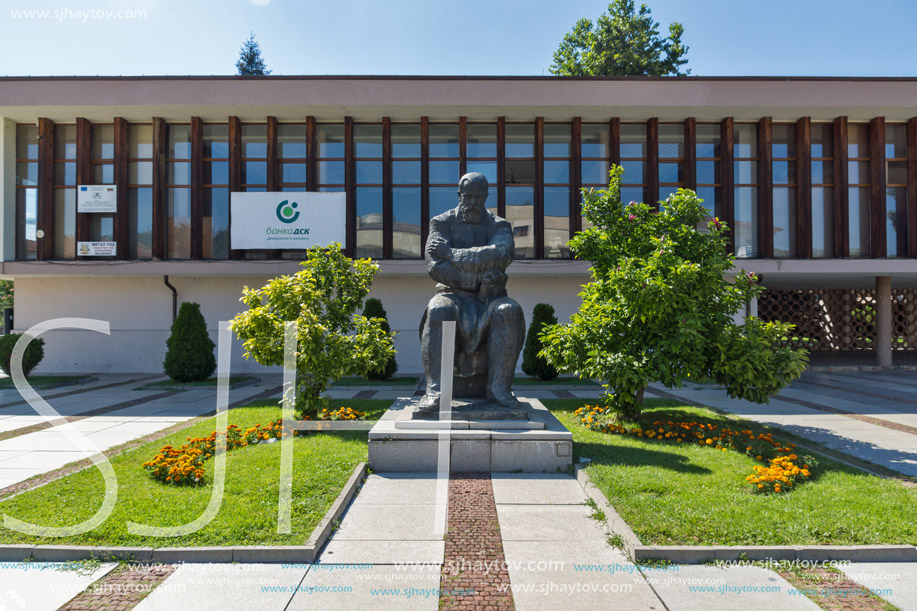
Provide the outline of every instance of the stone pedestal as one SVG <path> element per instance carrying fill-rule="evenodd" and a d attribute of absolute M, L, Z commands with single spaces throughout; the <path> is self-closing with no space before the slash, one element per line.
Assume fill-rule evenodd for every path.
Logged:
<path fill-rule="evenodd" d="M 556 473 L 567 471 L 572 465 L 572 434 L 536 399 L 519 398 L 526 411 L 524 420 L 483 420 L 472 416 L 487 416 L 486 412 L 476 414 L 470 411 L 454 410 L 450 420 L 415 420 L 411 418 L 414 410 L 413 399 L 398 399 L 369 432 L 369 464 L 375 472 L 438 472 L 439 443 L 449 444 L 451 471 Z"/>

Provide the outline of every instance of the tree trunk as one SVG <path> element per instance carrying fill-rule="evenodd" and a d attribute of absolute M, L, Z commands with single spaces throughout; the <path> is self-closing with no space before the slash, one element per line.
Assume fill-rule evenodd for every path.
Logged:
<path fill-rule="evenodd" d="M 644 394 L 645 388 L 641 388 L 635 395 L 637 404 L 641 406 L 643 405 L 644 401 Z"/>

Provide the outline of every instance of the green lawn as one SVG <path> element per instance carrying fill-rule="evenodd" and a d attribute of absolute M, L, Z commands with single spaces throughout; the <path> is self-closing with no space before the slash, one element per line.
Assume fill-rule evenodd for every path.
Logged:
<path fill-rule="evenodd" d="M 600 385 L 591 380 L 568 376 L 560 376 L 551 380 L 544 381 L 538 378 L 518 376 L 514 378 L 513 386 L 576 386 L 599 387 Z"/>
<path fill-rule="evenodd" d="M 44 389 L 77 384 L 93 381 L 95 378 L 82 375 L 74 375 L 70 376 L 60 375 L 37 375 L 27 377 L 27 380 L 32 387 L 38 389 Z M 0 378 L 0 390 L 6 390 L 15 388 L 12 378 Z"/>
<path fill-rule="evenodd" d="M 397 376 L 384 380 L 370 380 L 360 377 L 352 376 L 341 378 L 332 384 L 333 387 L 349 386 L 358 387 L 385 387 L 389 386 L 410 387 L 416 387 L 418 380 L 418 376 Z"/>
<path fill-rule="evenodd" d="M 115 457 L 111 461 L 118 478 L 119 494 L 114 511 L 107 521 L 91 532 L 69 538 L 47 538 L 28 536 L 0 527 L 0 544 L 25 543 L 88 545 L 153 546 L 302 545 L 339 493 L 357 464 L 367 459 L 367 433 L 363 431 L 313 434 L 294 438 L 292 533 L 284 536 L 276 533 L 279 480 L 280 443 L 261 444 L 235 450 L 227 455 L 226 488 L 221 510 L 210 524 L 194 534 L 175 538 L 140 537 L 127 533 L 126 522 L 131 521 L 157 526 L 173 526 L 192 521 L 201 515 L 209 500 L 212 488 L 213 460 L 205 462 L 207 485 L 199 487 L 171 487 L 152 480 L 141 465 L 152 458 L 162 446 L 170 444 L 178 448 L 189 436 L 204 436 L 213 431 L 215 420 L 209 419 L 187 429 Z M 101 505 L 104 489 L 103 479 L 98 469 L 89 468 L 0 503 L 0 512 L 29 522 L 52 526 L 76 524 L 92 516 Z M 271 400 L 230 411 L 229 420 L 243 428 L 280 418 L 280 408 Z M 333 407 L 348 406 L 375 414 L 383 412 L 391 402 L 374 400 L 332 402 Z"/>
<path fill-rule="evenodd" d="M 753 495 L 745 479 L 757 461 L 732 451 L 723 452 L 696 445 L 681 445 L 591 431 L 579 425 L 572 412 L 586 402 L 579 399 L 558 399 L 542 401 L 574 435 L 574 460 L 584 456 L 593 460 L 586 472 L 645 545 L 804 545 L 917 544 L 917 488 L 867 474 L 817 454 L 819 465 L 813 479 L 782 495 Z M 709 410 L 681 405 L 672 401 L 653 399 L 647 400 L 646 420 L 683 420 L 728 425 L 731 419 Z M 771 430 L 744 419 L 740 427 L 760 432 Z"/>
<path fill-rule="evenodd" d="M 179 389 L 183 389 L 199 387 L 216 387 L 218 382 L 218 377 L 212 377 L 205 380 L 197 382 L 177 382 L 170 379 L 149 383 L 137 388 L 137 390 L 158 389 L 164 390 L 174 388 Z M 253 376 L 230 376 L 230 386 L 253 382 L 257 379 Z"/>

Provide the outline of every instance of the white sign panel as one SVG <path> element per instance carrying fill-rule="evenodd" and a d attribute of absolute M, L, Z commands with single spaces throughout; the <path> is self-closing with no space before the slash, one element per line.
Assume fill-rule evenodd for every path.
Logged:
<path fill-rule="evenodd" d="M 325 246 L 333 242 L 346 243 L 346 193 L 296 192 L 232 192 L 231 197 L 231 243 L 233 249 L 305 249 L 315 246 Z"/>
<path fill-rule="evenodd" d="M 116 256 L 116 242 L 77 242 L 77 256 Z"/>
<path fill-rule="evenodd" d="M 77 212 L 84 213 L 115 213 L 117 208 L 117 195 L 116 186 L 110 185 L 79 185 L 77 192 Z"/>

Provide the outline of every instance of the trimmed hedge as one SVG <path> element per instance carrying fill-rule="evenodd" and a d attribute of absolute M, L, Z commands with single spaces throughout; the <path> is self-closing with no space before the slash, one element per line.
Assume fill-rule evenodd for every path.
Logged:
<path fill-rule="evenodd" d="M 547 304 L 537 304 L 534 309 L 532 321 L 527 334 L 523 352 L 522 370 L 528 375 L 546 381 L 558 377 L 558 370 L 545 359 L 537 355 L 543 347 L 538 335 L 542 330 L 543 326 L 557 324 L 554 307 Z"/>
<path fill-rule="evenodd" d="M 212 375 L 216 367 L 216 362 L 213 351 L 215 345 L 210 338 L 206 326 L 199 304 L 192 302 L 183 302 L 171 329 L 171 335 L 167 341 L 167 353 L 163 364 L 165 373 L 175 382 L 196 382 L 205 380 Z"/>
<path fill-rule="evenodd" d="M 33 369 L 38 365 L 43 358 L 44 354 L 44 340 L 40 338 L 32 340 L 24 352 L 22 360 L 22 366 L 24 375 L 28 376 Z M 11 334 L 0 336 L 0 366 L 6 374 L 11 376 L 11 355 L 16 343 L 23 334 Z"/>

